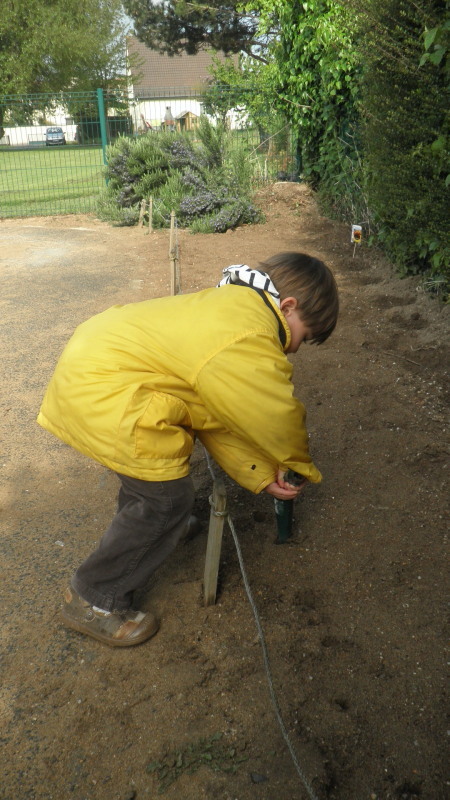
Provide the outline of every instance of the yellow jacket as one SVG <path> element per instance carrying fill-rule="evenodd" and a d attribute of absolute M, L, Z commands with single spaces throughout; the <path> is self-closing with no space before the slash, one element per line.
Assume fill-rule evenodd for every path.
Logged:
<path fill-rule="evenodd" d="M 256 494 L 274 480 L 278 468 L 291 468 L 313 482 L 320 482 L 321 476 L 309 457 L 304 406 L 293 397 L 292 370 L 280 340 L 280 329 L 289 347 L 290 331 L 275 302 L 266 293 L 262 299 L 252 288 L 230 285 L 189 294 L 112 307 L 80 325 L 65 348 L 48 387 L 38 417 L 39 424 L 76 449 L 118 473 L 150 481 L 170 480 L 186 476 L 196 434 L 216 461 L 238 483 Z"/>

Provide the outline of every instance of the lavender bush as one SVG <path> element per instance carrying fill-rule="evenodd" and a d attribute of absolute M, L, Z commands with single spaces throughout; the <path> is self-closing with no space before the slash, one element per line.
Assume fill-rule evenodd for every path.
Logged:
<path fill-rule="evenodd" d="M 223 129 L 213 127 L 205 117 L 197 131 L 200 143 L 195 143 L 185 134 L 161 134 L 149 133 L 136 140 L 121 138 L 109 148 L 106 174 L 108 185 L 98 204 L 99 216 L 121 226 L 137 224 L 141 201 L 152 196 L 154 200 L 154 227 L 166 227 L 170 222 L 170 212 L 175 211 L 179 225 L 191 228 L 192 232 L 223 232 L 240 224 L 260 222 L 263 216 L 250 200 L 250 183 L 243 167 L 243 157 L 239 152 L 227 154 L 227 136 Z"/>

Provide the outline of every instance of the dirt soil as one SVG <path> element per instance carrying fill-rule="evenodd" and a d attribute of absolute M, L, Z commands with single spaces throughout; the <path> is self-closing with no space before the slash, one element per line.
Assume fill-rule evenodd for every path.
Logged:
<path fill-rule="evenodd" d="M 115 510 L 116 476 L 61 443 L 34 424 L 40 401 L 61 350 L 78 323 L 109 306 L 169 293 L 168 230 L 145 235 L 142 228 L 114 228 L 91 217 L 32 218 L 0 222 L 2 413 L 2 627 L 3 670 L 0 693 L 3 758 L 0 797 L 5 800 L 146 800 L 162 796 L 170 800 L 382 800 L 441 800 L 445 799 L 444 645 L 446 409 L 444 368 L 448 352 L 448 310 L 424 293 L 416 279 L 401 280 L 382 256 L 362 245 L 353 256 L 349 227 L 321 217 L 311 193 L 293 184 L 278 184 L 260 193 L 267 222 L 220 235 L 195 235 L 179 230 L 182 289 L 185 293 L 216 284 L 227 264 L 245 262 L 253 266 L 268 255 L 287 250 L 306 251 L 325 260 L 337 274 L 343 308 L 336 333 L 321 347 L 303 346 L 294 358 L 296 392 L 307 406 L 312 455 L 325 477 L 320 487 L 310 487 L 296 505 L 295 533 L 289 543 L 277 546 L 273 502 L 268 495 L 254 496 L 227 479 L 228 502 L 267 642 L 275 690 L 292 746 L 313 793 L 306 790 L 283 738 L 271 702 L 261 649 L 231 534 L 225 530 L 217 605 L 204 608 L 202 592 L 211 482 L 203 452 L 196 450 L 192 465 L 202 532 L 183 543 L 160 571 L 142 602 L 161 616 L 161 630 L 155 638 L 135 649 L 114 650 L 65 628 L 59 619 L 60 598 L 71 574 L 99 539 Z"/>

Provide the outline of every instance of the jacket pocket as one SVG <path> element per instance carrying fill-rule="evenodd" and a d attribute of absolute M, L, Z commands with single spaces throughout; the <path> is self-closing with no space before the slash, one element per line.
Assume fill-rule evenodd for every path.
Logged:
<path fill-rule="evenodd" d="M 191 454 L 193 445 L 193 434 L 191 426 L 191 421 L 187 407 L 180 399 L 168 394 L 152 391 L 150 398 L 143 412 L 136 421 L 134 432 L 135 458 L 154 458 L 159 460 L 183 458 Z"/>

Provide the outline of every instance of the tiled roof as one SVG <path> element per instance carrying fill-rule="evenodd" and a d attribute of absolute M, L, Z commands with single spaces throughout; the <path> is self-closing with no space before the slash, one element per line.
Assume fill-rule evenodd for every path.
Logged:
<path fill-rule="evenodd" d="M 135 37 L 127 37 L 128 53 L 137 55 L 138 65 L 135 70 L 138 74 L 138 79 L 132 80 L 135 97 L 168 96 L 175 96 L 180 94 L 180 90 L 188 90 L 188 93 L 192 93 L 203 88 L 206 82 L 211 76 L 207 68 L 212 65 L 213 51 L 201 51 L 196 55 L 183 54 L 174 56 L 169 56 L 150 49 Z"/>

